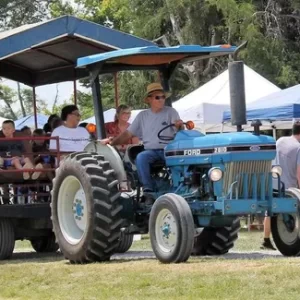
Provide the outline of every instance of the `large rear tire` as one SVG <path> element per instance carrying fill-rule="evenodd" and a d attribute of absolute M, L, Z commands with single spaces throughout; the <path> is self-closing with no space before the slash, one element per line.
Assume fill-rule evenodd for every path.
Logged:
<path fill-rule="evenodd" d="M 0 260 L 3 260 L 11 258 L 15 245 L 15 236 L 14 227 L 12 221 L 8 219 L 3 218 L 2 220 L 0 217 Z"/>
<path fill-rule="evenodd" d="M 300 210 L 298 207 L 298 212 L 293 214 L 279 214 L 271 218 L 271 230 L 274 242 L 278 250 L 285 256 L 300 256 Z M 300 202 L 300 190 L 296 188 L 288 188 L 285 193 L 289 197 L 298 199 L 298 205 Z"/>
<path fill-rule="evenodd" d="M 39 238 L 31 239 L 31 244 L 34 250 L 38 253 L 54 253 L 58 251 L 59 247 L 59 246 L 56 242 L 55 236 L 53 233 L 49 236 L 41 237 Z"/>
<path fill-rule="evenodd" d="M 115 173 L 108 161 L 103 161 L 100 156 L 85 152 L 71 154 L 67 157 L 56 172 L 56 176 L 53 182 L 52 201 L 51 205 L 52 209 L 52 214 L 53 228 L 61 251 L 67 259 L 74 263 L 83 263 L 109 260 L 110 256 L 114 254 L 119 242 L 122 219 L 120 215 L 122 207 L 119 202 L 119 196 L 118 181 Z"/>
<path fill-rule="evenodd" d="M 171 194 L 166 194 L 158 198 L 155 202 L 151 210 L 149 224 L 150 239 L 153 251 L 160 262 L 165 263 L 179 263 L 187 261 L 193 248 L 195 230 L 194 229 L 194 222 L 191 210 L 185 199 L 178 195 L 169 193 Z"/>
<path fill-rule="evenodd" d="M 195 237 L 194 243 L 194 247 L 192 255 L 222 255 L 227 253 L 234 246 L 234 242 L 238 239 L 238 233 L 241 227 L 240 224 L 240 220 L 237 216 L 232 222 L 231 226 L 218 228 L 208 227 L 204 228 L 199 235 Z"/>

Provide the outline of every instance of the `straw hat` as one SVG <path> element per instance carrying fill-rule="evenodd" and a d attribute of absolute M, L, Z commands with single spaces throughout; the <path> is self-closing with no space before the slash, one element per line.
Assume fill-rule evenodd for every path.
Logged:
<path fill-rule="evenodd" d="M 159 83 L 152 83 L 147 86 L 147 89 L 144 100 L 145 103 L 148 103 L 148 100 L 147 99 L 150 94 L 156 91 L 161 91 L 167 96 L 165 97 L 169 97 L 172 94 L 168 92 L 165 92 L 161 84 Z"/>

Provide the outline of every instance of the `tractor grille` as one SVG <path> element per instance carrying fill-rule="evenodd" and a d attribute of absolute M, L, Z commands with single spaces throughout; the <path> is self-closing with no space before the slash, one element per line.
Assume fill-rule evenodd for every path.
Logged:
<path fill-rule="evenodd" d="M 223 185 L 223 191 L 227 194 L 231 185 L 234 181 L 238 181 L 238 198 L 244 198 L 246 194 L 248 198 L 256 197 L 261 198 L 262 187 L 265 192 L 262 194 L 267 194 L 268 190 L 269 178 L 269 173 L 271 170 L 272 163 L 269 159 L 264 161 L 249 161 L 233 162 L 225 164 L 225 171 Z M 233 194 L 234 199 L 237 196 L 235 192 Z M 245 185 L 245 181 L 248 183 Z M 236 190 L 234 187 L 234 192 Z"/>

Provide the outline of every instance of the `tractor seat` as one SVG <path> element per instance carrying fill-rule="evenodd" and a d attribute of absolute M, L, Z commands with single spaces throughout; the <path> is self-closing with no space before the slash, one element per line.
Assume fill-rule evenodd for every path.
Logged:
<path fill-rule="evenodd" d="M 166 166 L 165 161 L 158 161 L 154 162 L 153 164 L 151 164 L 150 168 L 150 172 L 153 173 L 157 173 L 162 170 Z"/>
<path fill-rule="evenodd" d="M 137 155 L 143 151 L 144 151 L 144 146 L 142 145 L 129 145 L 127 151 L 127 156 L 125 153 L 125 161 L 129 161 L 131 164 L 135 166 L 135 163 Z M 159 172 L 159 171 L 165 167 L 165 161 L 159 161 L 152 163 L 150 169 L 151 173 Z"/>

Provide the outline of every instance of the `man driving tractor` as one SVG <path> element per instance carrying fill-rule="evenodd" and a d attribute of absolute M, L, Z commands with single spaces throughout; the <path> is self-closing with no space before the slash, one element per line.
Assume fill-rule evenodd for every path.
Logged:
<path fill-rule="evenodd" d="M 159 83 L 152 83 L 148 85 L 146 94 L 144 100 L 150 107 L 150 108 L 139 113 L 127 130 L 115 138 L 109 138 L 103 141 L 105 143 L 109 143 L 113 146 L 123 144 L 133 137 L 137 137 L 141 139 L 143 143 L 145 151 L 139 153 L 136 159 L 136 164 L 138 175 L 143 187 L 143 194 L 146 200 L 144 204 L 149 205 L 154 204 L 155 198 L 155 194 L 156 189 L 150 173 L 150 165 L 158 161 L 165 161 L 164 154 L 164 148 L 168 142 L 163 142 L 159 139 L 158 134 L 161 129 L 170 124 L 175 124 L 175 127 L 170 127 L 166 129 L 165 134 L 171 137 L 176 133 L 176 130 L 180 130 L 183 126 L 183 122 L 180 118 L 178 112 L 172 107 L 165 106 L 165 100 L 167 96 L 161 84 Z"/>

